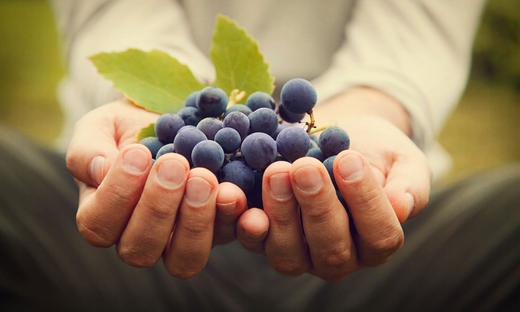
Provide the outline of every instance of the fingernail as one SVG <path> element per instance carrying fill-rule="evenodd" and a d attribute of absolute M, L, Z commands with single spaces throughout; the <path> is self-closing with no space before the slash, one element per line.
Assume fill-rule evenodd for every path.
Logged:
<path fill-rule="evenodd" d="M 191 206 L 199 206 L 207 202 L 211 194 L 212 188 L 210 184 L 205 180 L 201 178 L 196 177 L 194 178 L 190 178 L 187 182 L 185 195 Z"/>
<path fill-rule="evenodd" d="M 160 164 L 157 170 L 157 179 L 161 185 L 167 188 L 175 188 L 181 185 L 184 181 L 186 177 L 187 173 L 187 168 L 182 164 L 175 160 L 168 160 L 161 163 Z"/>
<path fill-rule="evenodd" d="M 101 156 L 95 156 L 91 161 L 89 170 L 91 178 L 97 185 L 101 184 L 102 180 L 103 180 L 104 168 L 105 157 Z"/>
<path fill-rule="evenodd" d="M 278 173 L 273 175 L 269 179 L 269 184 L 271 191 L 273 197 L 279 200 L 283 200 L 292 197 L 292 190 L 290 182 L 290 178 L 288 173 Z"/>
<path fill-rule="evenodd" d="M 142 150 L 138 148 L 127 150 L 123 156 L 123 165 L 126 170 L 132 173 L 141 173 L 145 171 L 148 165 L 149 157 L 147 153 Z"/>
<path fill-rule="evenodd" d="M 364 168 L 363 164 L 361 160 L 358 156 L 350 154 L 346 156 L 341 159 L 338 165 L 338 169 L 339 173 L 343 180 L 347 182 L 351 182 L 359 179 L 363 176 L 364 172 Z"/>
<path fill-rule="evenodd" d="M 231 215 L 234 213 L 236 206 L 236 201 L 232 201 L 234 202 L 226 203 L 217 203 L 217 206 L 220 214 L 226 216 Z"/>
<path fill-rule="evenodd" d="M 413 196 L 409 193 L 406 193 L 405 195 L 407 199 L 408 203 L 408 216 L 413 212 L 415 204 L 415 200 Z"/>
<path fill-rule="evenodd" d="M 305 192 L 312 193 L 319 191 L 323 185 L 323 180 L 319 171 L 316 167 L 312 166 L 306 166 L 297 170 L 294 175 L 295 180 L 297 187 L 301 190 Z"/>

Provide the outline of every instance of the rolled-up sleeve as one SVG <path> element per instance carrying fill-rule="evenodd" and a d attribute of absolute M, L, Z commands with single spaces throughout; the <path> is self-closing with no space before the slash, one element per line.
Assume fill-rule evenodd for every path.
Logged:
<path fill-rule="evenodd" d="M 356 86 L 367 86 L 381 90 L 397 99 L 407 110 L 410 115 L 414 140 L 423 150 L 432 141 L 457 103 L 465 87 L 470 66 L 472 44 L 485 2 L 480 0 L 442 0 L 438 1 L 424 0 L 365 0 L 359 2 L 355 8 L 352 19 L 345 29 L 345 41 L 334 57 L 331 67 L 313 82 L 323 100 Z"/>

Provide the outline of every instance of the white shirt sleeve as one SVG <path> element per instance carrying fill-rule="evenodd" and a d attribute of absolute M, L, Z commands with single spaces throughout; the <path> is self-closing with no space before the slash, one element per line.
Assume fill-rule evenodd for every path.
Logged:
<path fill-rule="evenodd" d="M 63 51 L 68 75 L 62 82 L 58 91 L 64 112 L 67 117 L 63 135 L 58 145 L 62 147 L 67 143 L 74 123 L 83 115 L 95 107 L 109 102 L 121 97 L 120 93 L 113 87 L 112 83 L 99 74 L 89 58 L 100 52 L 124 51 L 129 48 L 134 48 L 147 51 L 155 49 L 169 53 L 182 63 L 188 65 L 196 77 L 203 82 L 211 81 L 214 76 L 214 67 L 204 54 L 198 50 L 193 42 L 183 9 L 177 1 L 165 0 L 93 0 L 85 1 L 63 0 L 51 0 L 60 32 L 63 36 Z"/>
<path fill-rule="evenodd" d="M 472 44 L 485 0 L 364 0 L 358 2 L 351 21 L 345 27 L 345 42 L 335 55 L 332 65 L 325 73 L 313 81 L 322 101 L 355 86 L 369 86 L 385 92 L 400 101 L 410 114 L 414 141 L 424 150 L 430 144 L 457 103 L 465 87 L 470 66 Z"/>

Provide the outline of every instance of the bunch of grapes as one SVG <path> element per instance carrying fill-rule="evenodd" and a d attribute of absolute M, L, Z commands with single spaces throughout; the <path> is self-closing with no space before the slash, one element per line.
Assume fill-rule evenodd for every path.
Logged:
<path fill-rule="evenodd" d="M 244 104 L 236 103 L 242 99 L 236 92 L 229 96 L 220 88 L 209 86 L 192 93 L 186 98 L 185 106 L 176 113 L 162 114 L 154 124 L 155 136 L 142 139 L 140 143 L 148 147 L 155 160 L 167 153 L 178 153 L 186 157 L 192 167 L 203 167 L 215 173 L 220 182 L 232 182 L 246 193 L 250 206 L 262 207 L 262 182 L 263 172 L 271 163 L 281 160 L 292 162 L 301 157 L 310 156 L 321 160 L 329 172 L 333 181 L 332 166 L 334 159 L 338 153 L 349 148 L 350 140 L 348 134 L 340 127 L 330 126 L 321 131 L 319 136 L 314 134 L 316 128 L 312 111 L 317 101 L 317 94 L 311 83 L 305 79 L 297 78 L 289 81 L 282 87 L 280 95 L 281 102 L 278 106 L 270 94 L 259 91 L 250 94 Z M 302 122 L 306 115 L 310 115 L 310 122 Z"/>

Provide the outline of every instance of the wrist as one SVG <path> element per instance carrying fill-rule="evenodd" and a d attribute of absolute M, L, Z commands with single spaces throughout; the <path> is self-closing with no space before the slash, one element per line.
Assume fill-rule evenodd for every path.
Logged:
<path fill-rule="evenodd" d="M 339 118 L 363 115 L 373 115 L 387 120 L 393 124 L 409 137 L 411 136 L 411 127 L 409 115 L 405 108 L 397 100 L 385 93 L 376 89 L 365 87 L 356 87 L 338 95 L 316 106 L 314 113 L 317 120 L 325 121 L 338 120 Z"/>

